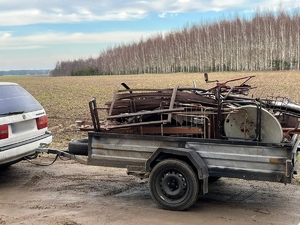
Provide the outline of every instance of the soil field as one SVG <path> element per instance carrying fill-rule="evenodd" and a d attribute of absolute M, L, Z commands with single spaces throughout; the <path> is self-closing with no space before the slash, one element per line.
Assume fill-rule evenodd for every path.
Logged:
<path fill-rule="evenodd" d="M 209 194 L 201 196 L 195 205 L 187 211 L 177 212 L 162 210 L 155 205 L 150 196 L 147 187 L 147 181 L 126 175 L 125 170 L 121 169 L 88 166 L 72 161 L 59 160 L 49 167 L 40 167 L 25 161 L 16 164 L 5 170 L 0 171 L 0 224 L 61 224 L 65 225 L 88 224 L 208 224 L 216 225 L 221 224 L 236 224 L 296 225 L 300 224 L 300 180 L 297 176 L 293 183 L 288 185 L 266 182 L 248 181 L 222 178 L 209 186 Z M 198 87 L 205 88 L 213 87 L 215 83 L 205 83 L 202 74 L 160 74 L 120 76 L 68 77 L 30 76 L 23 77 L 9 76 L 0 77 L 0 81 L 6 81 L 18 83 L 28 90 L 44 107 L 49 118 L 49 129 L 53 134 L 52 148 L 66 149 L 70 140 L 82 137 L 86 137 L 86 133 L 76 130 L 75 120 L 90 120 L 88 102 L 92 97 L 96 97 L 99 106 L 112 99 L 113 93 L 118 83 L 125 82 L 130 88 L 161 88 L 178 86 L 185 87 L 192 87 L 195 80 Z M 218 73 L 209 74 L 211 80 L 218 80 L 222 82 L 244 76 L 256 76 L 248 82 L 255 88 L 249 93 L 255 97 L 278 96 L 285 96 L 299 103 L 300 97 L 297 90 L 300 83 L 300 71 L 286 71 L 284 72 Z M 45 155 L 37 160 L 47 164 L 53 157 Z"/>
<path fill-rule="evenodd" d="M 205 83 L 203 75 L 195 73 L 189 74 L 178 73 L 174 74 L 157 74 L 110 76 L 74 77 L 22 76 L 8 76 L 0 77 L 0 81 L 6 81 L 19 83 L 27 90 L 42 104 L 46 111 L 49 119 L 49 129 L 53 134 L 54 139 L 51 147 L 62 149 L 67 148 L 67 145 L 70 140 L 79 137 L 86 137 L 86 133 L 76 132 L 75 120 L 83 120 L 90 120 L 88 102 L 95 96 L 97 100 L 98 106 L 104 106 L 104 103 L 112 100 L 114 91 L 119 83 L 124 82 L 131 88 L 172 88 L 177 85 L 181 87 L 192 87 L 195 80 L 197 87 L 206 89 L 215 86 L 215 82 L 209 83 Z M 286 71 L 284 72 L 272 72 L 214 73 L 209 74 L 209 79 L 224 82 L 231 79 L 248 76 L 256 76 L 247 83 L 256 88 L 250 91 L 249 95 L 256 97 L 277 96 L 288 97 L 294 101 L 300 103 L 300 97 L 298 89 L 300 85 L 300 71 Z M 241 81 L 227 84 L 230 85 L 236 85 L 241 83 Z"/>

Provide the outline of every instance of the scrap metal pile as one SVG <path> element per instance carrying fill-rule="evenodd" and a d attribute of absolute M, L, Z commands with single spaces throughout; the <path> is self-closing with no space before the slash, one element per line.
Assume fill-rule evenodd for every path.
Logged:
<path fill-rule="evenodd" d="M 131 89 L 124 83 L 119 84 L 115 92 L 111 102 L 107 102 L 105 107 L 97 107 L 95 98 L 91 100 L 89 104 L 92 118 L 92 122 L 81 122 L 81 130 L 92 130 L 102 132 L 121 133 L 147 135 L 157 135 L 206 138 L 211 139 L 239 139 L 247 141 L 253 141 L 269 143 L 278 143 L 289 140 L 294 133 L 299 133 L 298 126 L 298 119 L 300 116 L 300 106 L 286 98 L 278 98 L 258 99 L 245 97 L 252 86 L 245 84 L 254 76 L 249 76 L 227 81 L 224 83 L 217 82 L 215 87 L 208 89 L 202 89 L 194 87 L 190 88 L 184 88 L 176 86 L 174 88 L 158 89 Z M 229 82 L 243 81 L 240 85 L 231 87 L 227 85 Z M 108 115 L 104 118 L 100 120 L 99 116 L 104 109 Z M 207 74 L 203 74 L 206 82 L 210 82 Z"/>

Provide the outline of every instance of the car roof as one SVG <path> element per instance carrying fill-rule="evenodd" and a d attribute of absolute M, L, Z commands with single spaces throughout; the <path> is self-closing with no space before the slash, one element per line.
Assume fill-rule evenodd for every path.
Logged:
<path fill-rule="evenodd" d="M 0 86 L 5 85 L 3 86 L 8 85 L 19 85 L 17 83 L 7 82 L 0 82 Z"/>

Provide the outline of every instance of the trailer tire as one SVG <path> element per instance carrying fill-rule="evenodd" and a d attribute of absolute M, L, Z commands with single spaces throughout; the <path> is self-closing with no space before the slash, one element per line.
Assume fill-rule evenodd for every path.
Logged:
<path fill-rule="evenodd" d="M 197 175 L 190 165 L 183 161 L 176 159 L 167 159 L 158 163 L 153 169 L 150 174 L 149 179 L 149 191 L 152 198 L 158 205 L 164 209 L 171 210 L 184 210 L 190 207 L 197 201 L 199 192 L 199 183 Z"/>
<path fill-rule="evenodd" d="M 88 139 L 74 139 L 76 140 L 72 140 L 69 142 L 68 149 L 69 152 L 74 154 L 77 155 L 83 155 L 87 156 L 88 154 Z"/>

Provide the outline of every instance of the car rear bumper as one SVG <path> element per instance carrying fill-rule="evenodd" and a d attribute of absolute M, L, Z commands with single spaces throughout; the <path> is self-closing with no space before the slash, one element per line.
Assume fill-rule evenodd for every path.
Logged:
<path fill-rule="evenodd" d="M 14 144 L 0 147 L 0 166 L 12 162 L 17 161 L 22 158 L 26 156 L 31 155 L 35 153 L 35 149 L 39 147 L 41 143 L 50 144 L 52 141 L 52 136 L 51 132 L 47 132 L 43 135 L 39 136 L 32 139 L 21 142 Z"/>

